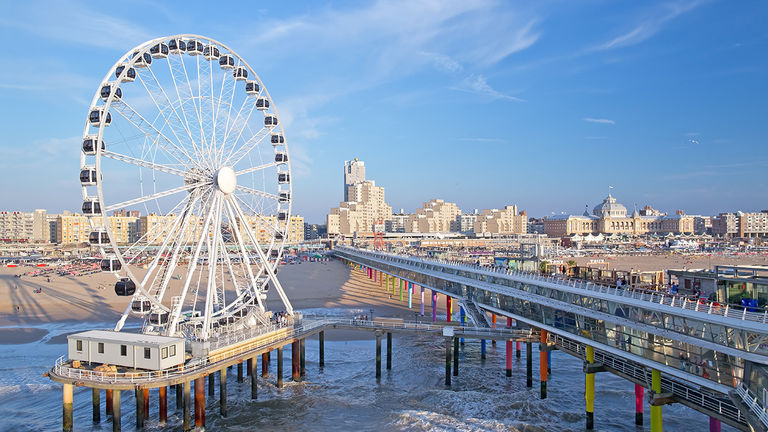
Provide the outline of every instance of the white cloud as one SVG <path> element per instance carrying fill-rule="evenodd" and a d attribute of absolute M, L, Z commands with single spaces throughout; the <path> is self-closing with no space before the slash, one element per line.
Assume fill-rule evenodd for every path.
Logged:
<path fill-rule="evenodd" d="M 470 138 L 459 138 L 460 141 L 476 142 L 483 143 L 505 143 L 508 141 L 507 140 L 500 138 L 496 138 L 476 137 L 472 137 Z"/>
<path fill-rule="evenodd" d="M 598 118 L 586 117 L 582 119 L 587 122 L 593 123 L 604 124 L 611 124 L 611 125 L 615 124 L 615 121 L 613 120 L 602 118 Z"/>
<path fill-rule="evenodd" d="M 476 75 L 478 76 L 471 75 L 465 79 L 462 87 L 458 88 L 458 90 L 468 91 L 491 98 L 493 100 L 505 100 L 519 102 L 525 102 L 525 100 L 514 96 L 503 93 L 495 89 L 488 84 L 487 81 L 483 75 Z"/>
<path fill-rule="evenodd" d="M 682 1 L 665 3 L 660 7 L 650 12 L 633 28 L 627 32 L 592 48 L 595 51 L 607 50 L 629 46 L 638 44 L 650 38 L 663 29 L 666 24 L 681 15 L 692 10 L 702 4 L 703 0 L 694 0 L 692 1 Z"/>

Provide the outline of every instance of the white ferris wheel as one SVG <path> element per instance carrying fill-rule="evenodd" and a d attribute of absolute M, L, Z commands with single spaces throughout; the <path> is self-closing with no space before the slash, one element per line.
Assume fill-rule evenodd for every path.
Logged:
<path fill-rule="evenodd" d="M 269 321 L 264 302 L 271 286 L 282 301 L 288 314 L 294 312 L 275 274 L 290 227 L 292 185 L 288 149 L 277 110 L 265 86 L 245 60 L 224 44 L 203 36 L 185 34 L 151 40 L 125 53 L 110 69 L 94 95 L 85 124 L 81 155 L 82 212 L 90 221 L 89 242 L 101 252 L 100 268 L 116 275 L 115 293 L 132 299 L 115 328 L 120 331 L 130 315 L 143 319 L 142 332 L 201 339 Z"/>

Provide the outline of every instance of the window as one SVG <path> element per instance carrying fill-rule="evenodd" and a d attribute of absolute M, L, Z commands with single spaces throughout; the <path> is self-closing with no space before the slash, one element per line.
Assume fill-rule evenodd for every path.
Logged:
<path fill-rule="evenodd" d="M 170 347 L 170 356 L 173 357 L 176 355 L 176 347 L 177 346 L 173 345 L 171 346 Z"/>
<path fill-rule="evenodd" d="M 168 349 L 167 347 L 163 347 L 161 350 L 161 358 L 164 359 L 168 357 Z"/>
<path fill-rule="evenodd" d="M 127 346 L 125 345 L 121 345 L 120 350 L 121 357 L 122 356 L 127 356 Z"/>
<path fill-rule="evenodd" d="M 98 345 L 98 353 L 103 354 L 104 352 L 104 344 L 103 342 L 99 342 Z"/>
<path fill-rule="evenodd" d="M 146 359 L 150 359 L 151 357 L 151 349 L 147 347 L 145 347 L 144 350 L 144 358 Z"/>
<path fill-rule="evenodd" d="M 82 340 L 77 340 L 76 343 L 76 350 L 78 351 L 82 351 L 83 349 Z"/>

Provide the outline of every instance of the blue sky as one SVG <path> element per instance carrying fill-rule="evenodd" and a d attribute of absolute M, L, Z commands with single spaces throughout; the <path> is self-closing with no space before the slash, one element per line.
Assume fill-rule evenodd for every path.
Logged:
<path fill-rule="evenodd" d="M 79 143 L 89 102 L 104 74 L 120 55 L 150 38 L 181 33 L 204 34 L 227 44 L 249 62 L 267 86 L 283 119 L 294 170 L 294 210 L 311 222 L 323 222 L 325 214 L 342 199 L 342 161 L 356 157 L 366 162 L 368 177 L 385 187 L 389 204 L 410 212 L 434 197 L 457 203 L 465 211 L 516 204 L 534 216 L 583 211 L 585 204 L 596 205 L 613 185 L 613 194 L 627 206 L 649 204 L 661 210 L 703 214 L 768 208 L 768 31 L 768 4 L 761 1 L 683 1 L 661 2 L 599 1 L 391 1 L 242 3 L 234 2 L 111 2 L 107 8 L 92 2 L 5 2 L 0 22 L 4 53 L 0 60 L 0 127 L 4 133 L 0 145 L 0 206 L 4 209 L 77 209 L 81 202 L 79 183 Z"/>

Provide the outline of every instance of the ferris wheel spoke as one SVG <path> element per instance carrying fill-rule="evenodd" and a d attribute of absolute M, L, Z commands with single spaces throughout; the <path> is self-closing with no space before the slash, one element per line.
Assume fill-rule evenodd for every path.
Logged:
<path fill-rule="evenodd" d="M 259 257 L 264 264 L 264 268 L 268 275 L 285 306 L 288 313 L 293 315 L 293 308 L 274 272 L 273 264 L 265 255 L 257 239 L 250 228 L 249 224 L 245 224 L 247 234 L 251 241 L 256 247 L 255 249 Z M 235 211 L 242 220 L 246 220 L 244 215 L 236 200 L 231 200 L 232 204 Z"/>
<path fill-rule="evenodd" d="M 137 74 L 138 77 L 144 88 L 158 111 L 158 116 L 160 116 L 165 125 L 168 126 L 171 132 L 178 143 L 178 148 L 183 149 L 183 142 L 176 132 L 176 128 L 173 126 L 177 124 L 177 122 L 171 119 L 164 108 L 160 106 L 158 99 L 149 87 L 150 87 L 151 83 L 148 84 L 144 79 L 142 74 Z M 154 73 L 150 70 L 150 74 L 154 77 Z M 185 155 L 189 157 L 188 153 L 184 151 Z M 162 128 L 155 127 L 156 129 L 161 130 Z"/>
<path fill-rule="evenodd" d="M 270 162 L 272 163 L 268 163 L 241 170 L 236 172 L 237 177 L 238 176 L 251 173 L 257 171 L 279 166 L 279 165 L 284 164 L 281 162 Z"/>
<path fill-rule="evenodd" d="M 214 299 L 217 293 L 216 272 L 218 264 L 219 241 L 221 237 L 221 215 L 222 211 L 221 198 L 218 193 L 213 205 L 215 214 L 214 225 L 211 237 L 212 245 L 209 245 L 208 254 L 208 281 L 206 289 L 206 295 L 203 325 L 203 336 L 207 339 L 210 328 L 210 319 L 213 312 Z"/>
<path fill-rule="evenodd" d="M 249 204 L 239 196 L 232 194 L 234 195 L 230 195 L 244 205 L 255 217 L 259 219 L 261 224 L 265 227 L 271 229 L 270 235 L 277 233 L 285 234 L 283 229 L 282 231 L 279 226 L 274 224 L 272 221 L 268 220 L 263 217 L 262 212 L 256 210 Z"/>
<path fill-rule="evenodd" d="M 224 135 L 224 143 L 230 143 L 229 139 L 235 130 L 239 130 L 236 140 L 231 141 L 231 145 L 222 146 L 221 150 L 224 151 L 226 147 L 229 147 L 230 151 L 234 148 L 241 135 L 243 130 L 250 120 L 251 115 L 256 105 L 256 97 L 246 97 L 241 104 L 234 118 L 235 122 L 228 122 L 227 128 Z M 250 102 L 250 107 L 245 118 L 242 118 L 243 110 Z"/>
<path fill-rule="evenodd" d="M 117 161 L 124 162 L 141 167 L 163 172 L 179 176 L 183 178 L 186 177 L 191 177 L 202 181 L 204 177 L 200 175 L 196 175 L 192 172 L 180 170 L 169 166 L 136 158 L 111 151 L 107 150 L 102 150 L 101 155 L 102 157 L 106 157 Z"/>
<path fill-rule="evenodd" d="M 241 146 L 228 157 L 225 164 L 231 166 L 235 166 L 246 156 L 252 151 L 269 135 L 270 129 L 264 127 L 253 135 Z"/>
<path fill-rule="evenodd" d="M 202 121 L 196 100 L 196 96 L 194 94 L 186 65 L 186 64 L 182 59 L 181 63 L 185 81 L 190 95 L 189 99 L 192 103 L 194 113 L 197 118 L 197 122 L 200 138 L 198 150 L 199 152 L 198 157 L 202 156 L 203 154 L 207 152 L 206 145 L 202 128 Z M 210 163 L 210 157 L 204 161 L 206 161 L 208 166 L 212 166 Z"/>
<path fill-rule="evenodd" d="M 181 192 L 186 191 L 209 184 L 210 182 L 206 183 L 197 183 L 187 184 L 174 188 L 157 193 L 111 205 L 104 208 L 104 212 L 109 212 L 134 205 L 168 196 Z"/>
<path fill-rule="evenodd" d="M 276 195 L 267 192 L 261 191 L 244 186 L 240 185 L 236 185 L 236 189 L 240 191 L 248 194 L 262 197 L 274 200 L 279 202 L 279 197 Z"/>
<path fill-rule="evenodd" d="M 129 105 L 125 102 L 121 100 L 113 101 L 112 107 L 126 120 L 138 130 L 148 137 L 153 137 L 157 139 L 157 143 L 172 157 L 183 165 L 196 162 L 194 158 L 190 157 L 188 153 L 173 142 L 162 132 L 156 128 L 153 124 L 148 121 Z M 176 149 L 180 154 L 176 154 L 172 149 Z M 187 164 L 183 161 L 186 156 Z"/>
<path fill-rule="evenodd" d="M 183 69 L 183 56 L 168 56 L 168 61 L 169 71 L 172 78 L 175 91 L 181 115 L 179 126 L 184 128 L 189 138 L 194 154 L 200 154 L 200 150 L 193 135 L 185 107 L 185 102 L 192 99 L 191 92 L 191 88 L 187 87 L 191 93 L 187 96 L 182 98 L 182 93 L 186 90 L 184 85 L 187 81 L 185 72 Z M 182 66 L 178 66 L 179 62 Z M 173 64 L 177 64 L 175 68 Z M 171 59 L 174 59 L 172 64 Z"/>

